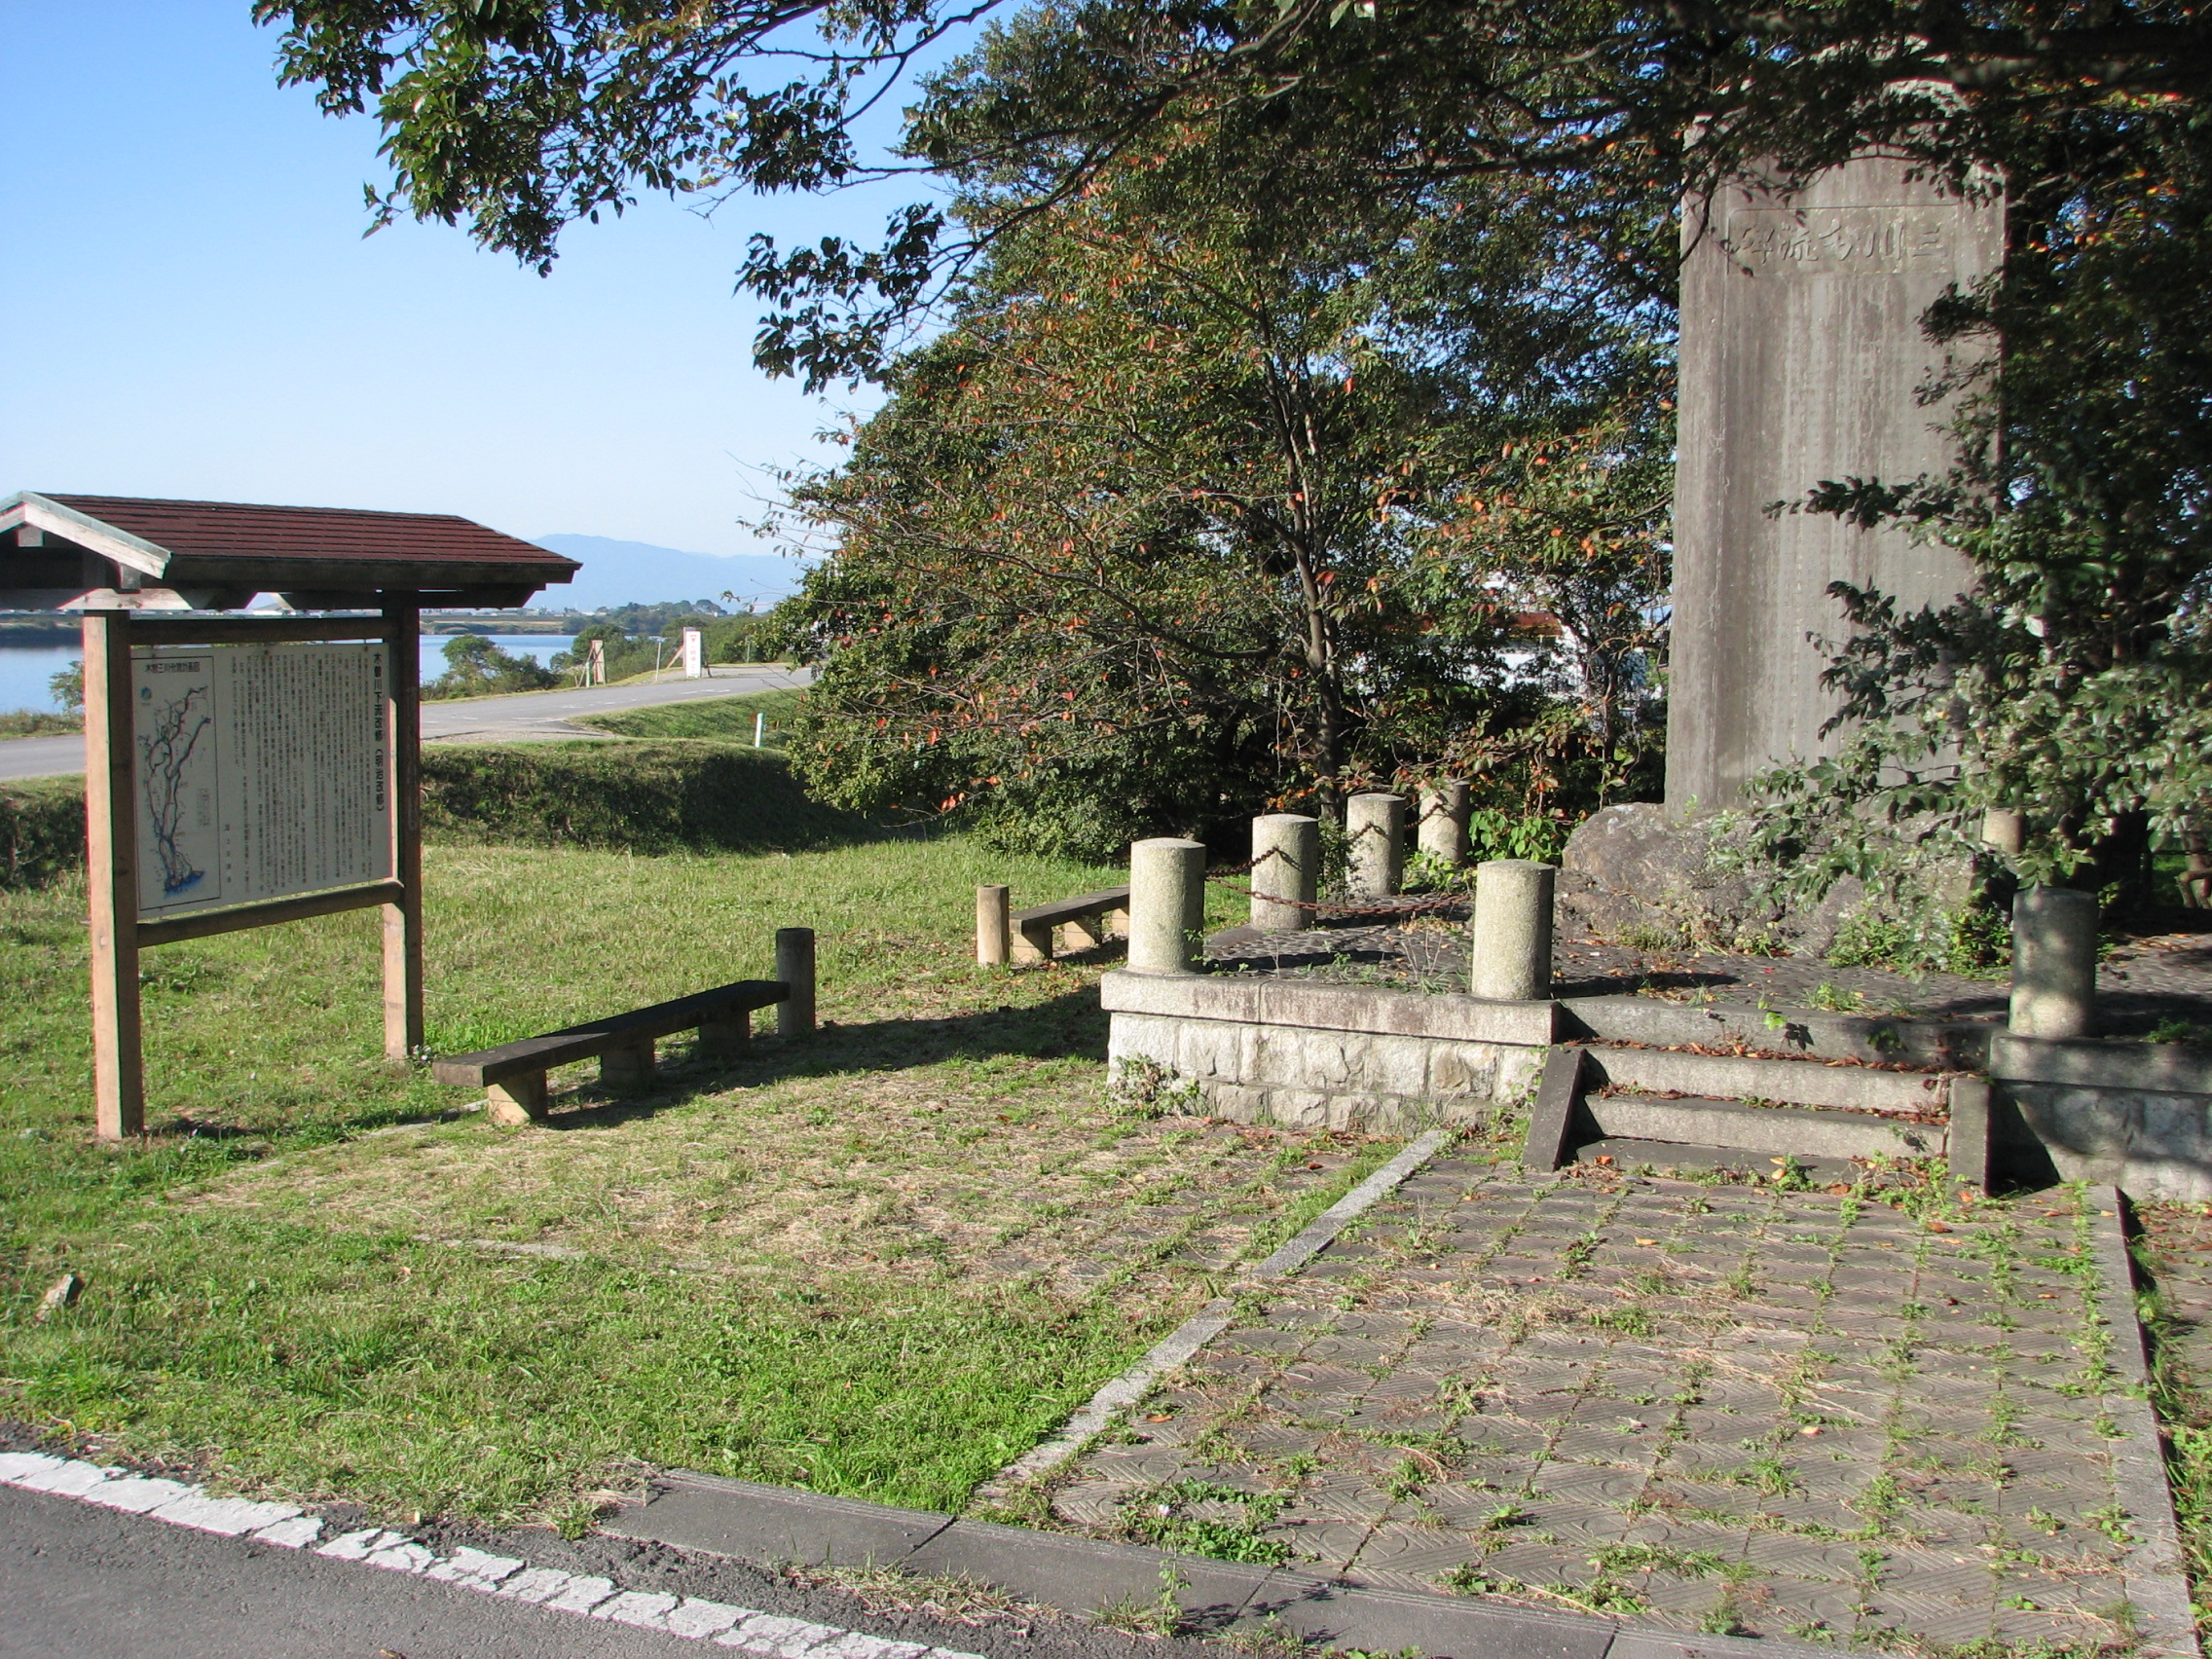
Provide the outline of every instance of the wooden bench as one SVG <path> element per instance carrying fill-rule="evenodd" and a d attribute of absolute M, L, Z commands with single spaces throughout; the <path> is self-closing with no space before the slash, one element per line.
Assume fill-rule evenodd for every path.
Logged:
<path fill-rule="evenodd" d="M 491 1121 L 510 1126 L 544 1120 L 547 1101 L 546 1074 L 550 1068 L 587 1058 L 599 1057 L 602 1082 L 613 1088 L 637 1088 L 650 1081 L 655 1068 L 655 1039 L 696 1028 L 702 1050 L 722 1054 L 743 1053 L 751 1042 L 751 1012 L 789 1001 L 793 987 L 786 980 L 743 980 L 643 1009 L 482 1051 L 435 1059 L 430 1070 L 437 1083 L 487 1089 Z"/>
<path fill-rule="evenodd" d="M 1019 964 L 1049 961 L 1055 956 L 1055 933 L 1065 936 L 1058 941 L 1068 952 L 1097 947 L 1116 930 L 1125 935 L 1130 888 L 1124 886 L 1023 909 L 1011 915 L 1012 959 Z"/>

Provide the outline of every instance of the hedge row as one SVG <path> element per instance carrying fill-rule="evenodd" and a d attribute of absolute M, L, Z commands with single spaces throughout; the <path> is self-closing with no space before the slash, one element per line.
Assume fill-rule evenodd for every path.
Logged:
<path fill-rule="evenodd" d="M 662 853 L 680 850 L 793 851 L 846 842 L 871 834 L 871 825 L 809 798 L 781 755 L 719 742 L 578 742 L 497 747 L 430 746 L 423 754 L 425 837 L 451 842 L 571 845 Z M 0 786 L 0 888 L 42 885 L 84 863 L 84 789 L 81 777 Z"/>
<path fill-rule="evenodd" d="M 724 743 L 691 741 L 576 742 L 492 747 L 436 747 L 424 750 L 425 833 L 444 840 L 624 848 L 646 854 L 680 850 L 788 851 L 848 842 L 871 833 L 868 823 L 809 798 L 781 755 Z"/>
<path fill-rule="evenodd" d="M 85 855 L 85 796 L 82 777 L 70 777 L 13 783 L 0 787 L 0 888 L 42 886 L 64 872 L 82 867 Z"/>

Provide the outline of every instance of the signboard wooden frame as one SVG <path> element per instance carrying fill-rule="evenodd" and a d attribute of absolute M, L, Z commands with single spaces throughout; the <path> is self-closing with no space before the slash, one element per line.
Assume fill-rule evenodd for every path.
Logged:
<path fill-rule="evenodd" d="M 101 1139 L 118 1139 L 144 1131 L 143 1057 L 138 957 L 142 947 L 376 905 L 383 908 L 385 1047 L 387 1057 L 404 1060 L 422 1048 L 424 1037 L 419 648 L 420 608 L 414 603 L 387 603 L 379 615 L 348 618 L 247 617 L 149 620 L 129 610 L 87 610 L 83 623 L 87 761 L 88 871 L 91 891 L 92 994 L 96 1126 Z M 275 645 L 369 640 L 387 645 L 386 756 L 392 876 L 386 880 L 144 921 L 140 920 L 132 646 L 144 645 Z"/>

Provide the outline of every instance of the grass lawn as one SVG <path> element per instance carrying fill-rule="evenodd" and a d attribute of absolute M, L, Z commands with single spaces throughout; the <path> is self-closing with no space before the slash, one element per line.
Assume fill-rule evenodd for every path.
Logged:
<path fill-rule="evenodd" d="M 970 944 L 975 884 L 1007 879 L 1022 903 L 1107 885 L 1113 872 L 942 841 L 885 841 L 813 853 L 648 858 L 569 848 L 438 847 L 427 856 L 430 1045 L 452 1052 L 768 970 L 775 927 L 809 924 L 820 934 L 823 1033 L 719 1063 L 664 1045 L 665 1080 L 652 1095 L 608 1101 L 578 1073 L 549 1127 L 503 1131 L 460 1111 L 468 1097 L 381 1059 L 375 916 L 361 913 L 159 948 L 144 963 L 151 1136 L 121 1149 L 91 1141 L 83 887 L 0 895 L 0 1416 L 188 1463 L 241 1489 L 365 1501 L 379 1512 L 582 1523 L 601 1493 L 649 1465 L 687 1467 L 905 1504 L 952 1507 L 1196 1305 L 1232 1262 L 1281 1237 L 1386 1154 L 1387 1147 L 1120 1114 L 1106 1100 L 1094 966 L 978 971 Z M 86 1281 L 77 1306 L 40 1322 L 39 1296 L 65 1272 Z"/>
<path fill-rule="evenodd" d="M 751 744 L 756 714 L 765 716 L 765 747 L 778 748 L 805 693 L 801 688 L 763 691 L 723 698 L 674 703 L 577 718 L 576 722 L 627 737 L 664 739 L 713 739 Z"/>

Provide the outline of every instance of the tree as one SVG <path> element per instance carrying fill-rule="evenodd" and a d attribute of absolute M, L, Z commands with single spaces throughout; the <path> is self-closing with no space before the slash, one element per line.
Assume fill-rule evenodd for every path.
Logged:
<path fill-rule="evenodd" d="M 1591 730 L 1556 717 L 1544 679 L 1555 649 L 1530 632 L 1531 609 L 1606 584 L 1595 561 L 1565 581 L 1539 558 L 1498 561 L 1553 506 L 1579 493 L 1582 546 L 1628 535 L 1652 548 L 1665 505 L 1666 313 L 1596 257 L 1578 217 L 1597 211 L 1586 191 L 1456 191 L 1382 216 L 1311 166 L 1296 201 L 1254 214 L 1235 190 L 1195 197 L 1179 168 L 1133 163 L 999 241 L 943 336 L 892 369 L 892 402 L 859 430 L 849 464 L 801 483 L 798 507 L 838 548 L 779 617 L 796 645 L 827 663 L 793 751 L 815 786 L 849 807 L 968 807 L 1007 838 L 1094 852 L 1153 830 L 1200 830 L 1272 805 L 1337 813 L 1346 791 L 1475 763 L 1502 775 L 1535 759 L 1539 798 L 1565 752 L 1593 748 Z M 1613 604 L 1577 610 L 1574 640 L 1615 654 L 1602 701 L 1618 713 L 1630 651 L 1647 647 L 1663 560 L 1613 567 Z M 1641 235 L 1671 235 L 1665 203 L 1645 203 Z"/>
<path fill-rule="evenodd" d="M 764 363 L 821 380 L 872 369 L 897 320 L 1014 224 L 1175 132 L 1201 168 L 1250 152 L 1358 154 L 1379 197 L 1473 175 L 1530 180 L 1638 166 L 1669 186 L 1694 189 L 1756 160 L 1798 175 L 1880 144 L 1963 186 L 1992 168 L 2017 188 L 2096 175 L 2095 154 L 2041 138 L 2148 101 L 2196 111 L 2212 69 L 2212 18 L 2175 0 L 2047 6 L 2020 0 L 1859 0 L 1828 6 L 1569 0 L 1102 0 L 1030 8 L 997 37 L 1020 48 L 981 79 L 961 70 L 937 79 L 908 118 L 903 156 L 868 164 L 850 130 L 913 62 L 998 9 L 991 0 L 525 0 L 461 7 L 446 0 L 255 0 L 256 19 L 284 25 L 281 71 L 336 113 L 375 107 L 394 176 L 374 209 L 467 224 L 477 240 L 544 268 L 566 223 L 624 208 L 641 189 L 712 197 L 748 189 L 821 189 L 905 166 L 1021 181 L 981 220 L 918 205 L 895 215 L 881 246 L 757 247 L 746 280 L 778 308 L 759 343 Z"/>
<path fill-rule="evenodd" d="M 443 648 L 446 672 L 423 687 L 424 696 L 446 698 L 547 688 L 560 683 L 560 675 L 533 658 L 504 651 L 490 639 L 465 633 L 450 639 Z"/>

